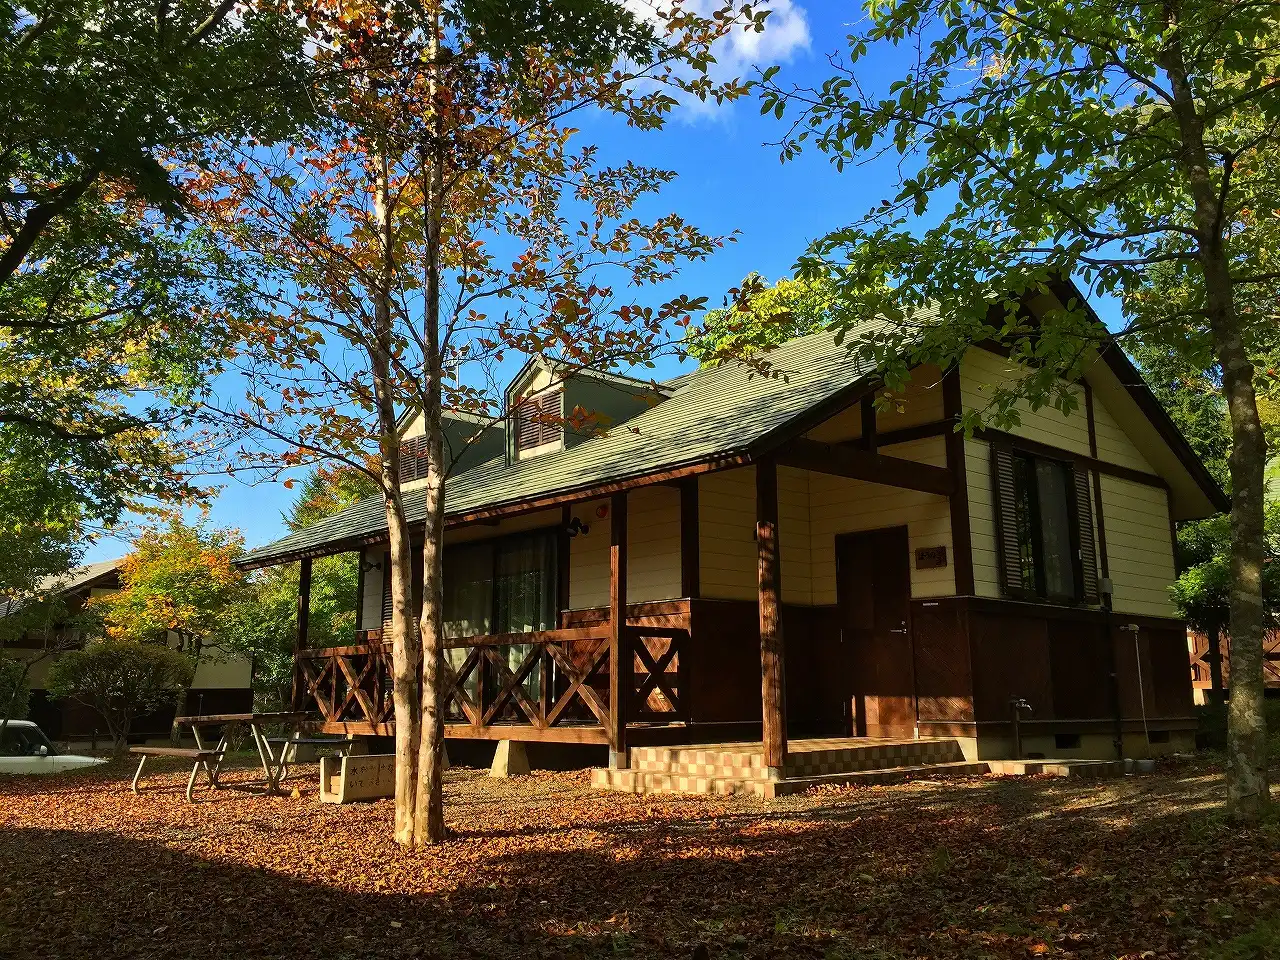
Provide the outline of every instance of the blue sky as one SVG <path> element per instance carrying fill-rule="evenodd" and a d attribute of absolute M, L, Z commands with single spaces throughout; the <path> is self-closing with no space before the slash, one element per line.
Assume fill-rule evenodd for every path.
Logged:
<path fill-rule="evenodd" d="M 809 241 L 851 221 L 894 190 L 896 171 L 890 159 L 838 173 L 816 152 L 782 165 L 774 142 L 782 135 L 782 125 L 771 117 L 760 117 L 757 103 L 742 101 L 719 109 L 686 108 L 660 133 L 637 133 L 610 123 L 582 123 L 583 135 L 598 143 L 608 162 L 627 160 L 674 170 L 680 177 L 664 191 L 651 213 L 674 210 L 709 233 L 739 236 L 709 261 L 686 268 L 676 288 L 691 295 L 706 295 L 713 306 L 748 273 L 756 270 L 771 280 L 787 275 Z M 815 85 L 831 73 L 827 57 L 838 52 L 861 10 L 855 3 L 776 1 L 765 37 L 752 37 L 721 53 L 722 68 L 743 76 L 754 63 L 784 65 L 779 80 Z M 216 526 L 240 528 L 250 546 L 269 542 L 283 534 L 282 515 L 296 494 L 277 481 L 250 486 L 231 480 L 218 491 L 208 519 Z M 900 75 L 905 66 L 893 48 L 874 52 L 862 67 L 888 81 Z M 89 548 L 88 563 L 127 553 L 127 543 L 105 538 Z M 680 372 L 674 360 L 665 361 L 655 373 L 659 378 Z M 1109 304 L 1096 304 L 1106 319 L 1113 312 Z"/>

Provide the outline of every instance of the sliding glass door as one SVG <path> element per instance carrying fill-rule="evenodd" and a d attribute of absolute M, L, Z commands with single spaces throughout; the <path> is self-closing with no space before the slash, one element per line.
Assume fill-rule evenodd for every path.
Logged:
<path fill-rule="evenodd" d="M 443 563 L 445 636 L 452 638 L 497 634 L 514 634 L 553 629 L 557 626 L 557 538 L 554 530 L 543 530 L 479 543 L 458 545 L 446 549 Z M 493 667 L 484 671 L 474 670 L 466 685 L 468 696 L 480 703 L 480 675 L 484 673 L 484 702 L 489 703 L 502 687 L 506 676 Z M 498 648 L 509 671 L 515 672 L 531 650 L 533 645 L 515 643 Z M 521 683 L 526 695 L 536 700 L 541 680 L 539 663 Z M 450 650 L 448 660 L 456 671 L 461 667 L 469 651 L 465 649 Z M 497 719 L 519 719 L 519 715 L 506 708 Z"/>

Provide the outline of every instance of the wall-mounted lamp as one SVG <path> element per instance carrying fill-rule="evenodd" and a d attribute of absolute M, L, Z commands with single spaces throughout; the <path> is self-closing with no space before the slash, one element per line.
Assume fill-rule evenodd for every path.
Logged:
<path fill-rule="evenodd" d="M 580 534 L 587 534 L 590 529 L 589 524 L 585 523 L 579 518 L 575 516 L 571 519 L 566 528 L 566 532 L 570 538 L 576 537 Z"/>
<path fill-rule="evenodd" d="M 374 570 L 381 570 L 381 563 L 376 561 L 366 561 L 362 560 L 360 564 L 360 570 L 364 572 L 370 572 Z"/>

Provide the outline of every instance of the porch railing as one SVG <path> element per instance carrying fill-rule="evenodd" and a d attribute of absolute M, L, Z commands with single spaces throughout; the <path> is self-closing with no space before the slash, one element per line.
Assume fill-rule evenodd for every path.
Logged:
<path fill-rule="evenodd" d="M 613 740 L 614 712 L 610 697 L 612 662 L 608 621 L 587 625 L 539 632 L 476 636 L 446 640 L 443 684 L 445 722 L 472 735 L 494 726 L 516 726 L 553 734 L 571 728 L 597 732 L 601 740 Z M 317 713 L 323 726 L 332 731 L 390 733 L 394 722 L 390 647 L 370 632 L 370 642 L 340 647 L 298 650 L 295 666 L 294 708 Z M 685 698 L 687 629 L 627 626 L 623 649 L 631 663 L 627 722 L 666 723 L 688 720 Z"/>

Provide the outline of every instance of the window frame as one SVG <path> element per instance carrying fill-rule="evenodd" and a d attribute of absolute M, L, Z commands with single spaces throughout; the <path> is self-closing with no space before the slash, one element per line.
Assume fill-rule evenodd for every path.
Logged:
<path fill-rule="evenodd" d="M 991 463 L 997 544 L 999 555 L 999 579 L 1003 593 L 1010 598 L 1058 606 L 1081 606 L 1097 602 L 1097 596 L 1090 596 L 1089 583 L 1096 583 L 1096 567 L 1092 578 L 1087 577 L 1083 564 L 1082 529 L 1085 519 L 1081 514 L 1080 489 L 1080 465 L 1069 451 L 1061 451 L 1060 455 L 1009 443 L 992 443 Z M 1062 471 L 1068 523 L 1068 548 L 1070 553 L 1073 588 L 1072 595 L 1054 594 L 1048 592 L 1039 484 L 1035 481 L 1037 461 L 1054 465 Z M 1029 587 L 1023 577 L 1018 584 L 1010 582 L 1010 559 L 1007 555 L 1010 545 L 1006 532 L 1012 530 L 1015 545 L 1021 548 L 1016 513 L 1009 515 L 1010 510 L 1016 511 L 1019 498 L 1017 489 L 1018 461 L 1026 463 L 1029 486 L 1026 492 L 1031 514 L 1033 585 Z M 1008 503 L 1002 493 L 997 458 L 1000 454 L 1009 458 L 1013 483 L 1012 498 Z M 1092 506 L 1091 502 L 1087 521 L 1092 524 Z"/>
<path fill-rule="evenodd" d="M 517 456 L 526 451 L 539 448 L 563 439 L 563 424 L 557 421 L 563 417 L 563 391 L 551 389 L 521 398 L 516 404 L 513 412 L 514 426 L 514 446 Z M 526 428 L 533 435 L 526 440 Z M 559 407 L 552 411 L 552 406 Z"/>
<path fill-rule="evenodd" d="M 1034 597 L 1044 602 L 1062 604 L 1080 604 L 1083 599 L 1083 573 L 1080 552 L 1080 520 L 1078 503 L 1073 495 L 1075 491 L 1074 463 L 1059 458 L 1047 457 L 1015 449 L 1012 456 L 1026 462 L 1030 468 L 1028 475 L 1031 479 L 1028 492 L 1032 515 L 1032 554 L 1035 582 Z M 1068 541 L 1072 575 L 1072 591 L 1071 595 L 1050 593 L 1048 588 L 1045 555 L 1044 525 L 1040 486 L 1038 482 L 1037 465 L 1041 462 L 1050 464 L 1062 472 L 1064 500 L 1066 504 Z"/>

